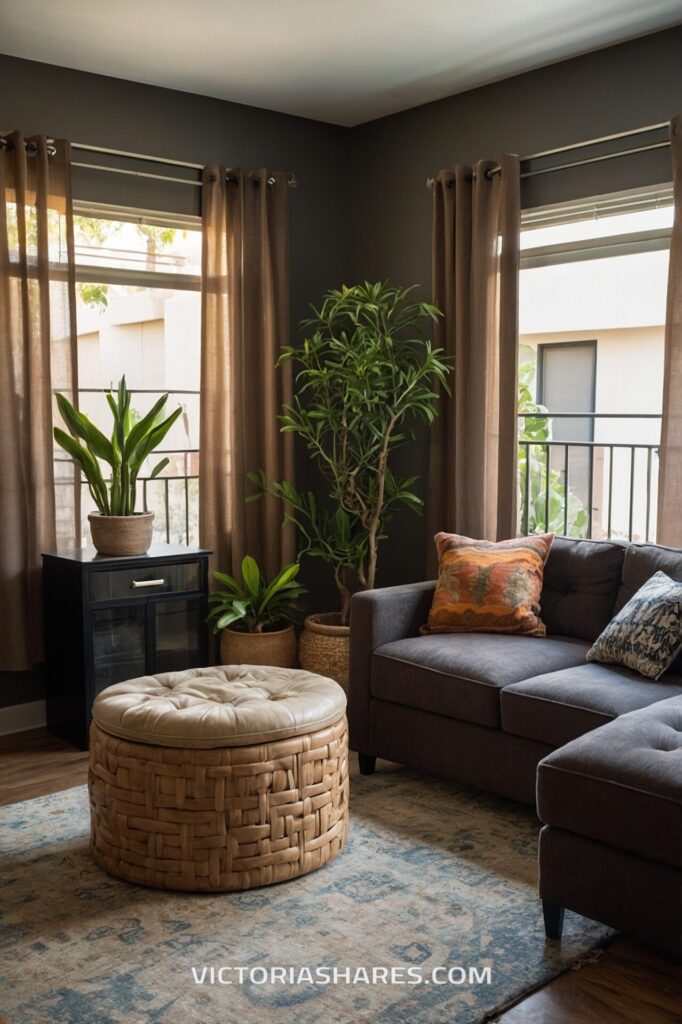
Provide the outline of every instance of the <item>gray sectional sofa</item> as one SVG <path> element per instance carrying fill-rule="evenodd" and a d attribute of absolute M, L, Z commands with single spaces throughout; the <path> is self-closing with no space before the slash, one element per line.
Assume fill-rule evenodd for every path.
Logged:
<path fill-rule="evenodd" d="M 682 551 L 655 546 L 556 538 L 546 565 L 540 609 L 549 634 L 543 638 L 482 634 L 419 635 L 419 629 L 426 621 L 435 584 L 421 583 L 359 593 L 352 599 L 349 698 L 350 742 L 365 773 L 373 771 L 377 756 L 429 771 L 535 805 L 544 824 L 540 845 L 540 887 L 548 936 L 560 937 L 563 906 L 630 932 L 678 960 L 682 954 L 682 657 L 658 683 L 617 666 L 585 662 L 587 650 L 615 613 L 659 569 L 682 582 Z"/>

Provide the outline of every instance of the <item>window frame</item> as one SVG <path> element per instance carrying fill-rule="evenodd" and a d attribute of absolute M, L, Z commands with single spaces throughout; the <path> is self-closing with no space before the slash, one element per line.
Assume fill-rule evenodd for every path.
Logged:
<path fill-rule="evenodd" d="M 138 287 L 191 292 L 201 292 L 202 274 L 187 274 L 115 267 L 75 262 L 75 283 L 122 284 Z M 201 217 L 148 211 L 142 209 L 95 203 L 73 202 L 73 215 L 97 219 L 119 221 L 186 230 L 201 230 Z M 194 474 L 186 473 L 180 476 L 159 476 L 156 482 L 164 483 L 163 510 L 167 542 L 170 542 L 169 480 L 185 480 L 184 500 L 185 541 L 190 547 L 190 524 L 189 489 L 190 481 L 199 478 Z M 164 449 L 163 453 L 169 455 L 185 455 L 185 466 L 189 455 L 200 454 L 200 448 Z M 202 396 L 200 389 L 168 389 L 171 396 Z M 165 389 L 130 388 L 132 394 L 162 394 Z M 78 387 L 78 394 L 106 393 L 108 388 Z M 147 486 L 149 478 L 141 477 L 143 505 L 147 508 Z M 60 272 L 67 274 L 67 270 L 60 263 Z M 62 461 L 57 454 L 54 461 Z"/>
<path fill-rule="evenodd" d="M 648 230 L 620 233 L 587 239 L 553 243 L 520 252 L 520 270 L 530 269 L 564 263 L 585 261 L 669 249 L 673 228 L 653 228 Z M 673 185 L 668 183 L 641 189 L 595 197 L 585 200 L 523 210 L 521 218 L 521 230 L 565 224 L 587 219 L 591 216 L 603 218 L 673 205 Z"/>

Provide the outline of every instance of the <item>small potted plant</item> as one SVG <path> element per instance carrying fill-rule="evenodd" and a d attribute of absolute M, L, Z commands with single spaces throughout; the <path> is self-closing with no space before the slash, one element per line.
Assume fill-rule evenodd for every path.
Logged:
<path fill-rule="evenodd" d="M 221 661 L 225 664 L 261 664 L 289 668 L 297 664 L 297 641 L 292 623 L 296 616 L 298 600 L 306 591 L 296 580 L 300 567 L 298 563 L 286 564 L 269 584 L 254 558 L 246 555 L 241 564 L 241 584 L 229 574 L 217 571 L 213 574 L 223 589 L 210 595 L 209 601 L 214 605 L 208 619 L 214 621 L 214 633 L 220 633 Z"/>
<path fill-rule="evenodd" d="M 115 421 L 110 439 L 104 434 L 61 393 L 56 396 L 58 407 L 69 433 L 57 427 L 53 430 L 55 440 L 79 465 L 87 481 L 90 493 L 98 511 L 88 515 L 94 547 L 100 554 L 112 556 L 132 556 L 146 553 L 152 541 L 154 512 L 136 512 L 137 479 L 145 461 L 158 447 L 182 412 L 181 405 L 165 419 L 162 414 L 169 396 L 165 393 L 145 416 L 137 417 L 131 407 L 131 393 L 127 388 L 124 375 L 119 383 L 116 394 L 109 392 L 106 397 Z M 164 458 L 152 468 L 149 478 L 154 479 L 168 464 L 170 459 Z M 107 463 L 111 471 L 107 480 L 99 462 Z"/>

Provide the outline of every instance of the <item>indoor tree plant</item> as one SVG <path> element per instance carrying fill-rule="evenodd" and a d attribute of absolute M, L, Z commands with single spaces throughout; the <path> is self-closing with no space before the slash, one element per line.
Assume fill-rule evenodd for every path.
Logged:
<path fill-rule="evenodd" d="M 400 505 L 419 510 L 423 503 L 413 489 L 416 477 L 398 478 L 389 467 L 393 451 L 406 440 L 417 420 L 431 425 L 436 415 L 437 384 L 447 389 L 448 364 L 441 349 L 433 348 L 426 332 L 440 314 L 434 305 L 410 299 L 411 288 L 368 283 L 329 291 L 304 325 L 307 335 L 301 346 L 286 346 L 279 361 L 290 361 L 295 368 L 296 396 L 280 417 L 281 429 L 300 436 L 323 478 L 325 494 L 320 502 L 312 491 L 300 492 L 288 481 L 268 482 L 262 472 L 249 474 L 259 496 L 265 493 L 277 496 L 285 503 L 285 519 L 296 526 L 301 542 L 301 552 L 322 559 L 331 567 L 339 591 L 340 611 L 307 617 L 299 651 L 302 666 L 322 671 L 330 665 L 335 678 L 347 676 L 348 624 L 352 591 L 375 586 L 379 548 L 389 518 Z"/>
<path fill-rule="evenodd" d="M 241 584 L 229 574 L 217 571 L 213 575 L 223 588 L 210 595 L 209 600 L 213 606 L 208 619 L 214 621 L 214 632 L 221 634 L 221 659 L 224 664 L 265 664 L 287 668 L 295 666 L 297 658 L 297 644 L 292 622 L 296 617 L 298 601 L 305 591 L 296 579 L 301 566 L 297 563 L 286 564 L 269 584 L 253 557 L 246 555 L 241 564 Z"/>
<path fill-rule="evenodd" d="M 164 411 L 169 395 L 165 393 L 144 416 L 140 417 L 131 409 L 131 395 L 123 375 L 115 393 L 109 392 L 106 397 L 114 419 L 111 438 L 104 434 L 61 393 L 56 396 L 58 408 L 69 433 L 58 427 L 53 428 L 55 440 L 79 465 L 87 481 L 90 493 L 98 511 L 88 514 L 93 543 L 99 554 L 118 556 L 143 554 L 148 550 L 152 539 L 153 512 L 136 513 L 137 481 L 145 460 L 156 450 L 182 412 L 181 405 L 164 419 Z M 152 469 L 149 478 L 153 479 L 169 464 L 169 458 L 163 458 Z M 110 474 L 105 476 L 99 461 L 109 465 Z"/>

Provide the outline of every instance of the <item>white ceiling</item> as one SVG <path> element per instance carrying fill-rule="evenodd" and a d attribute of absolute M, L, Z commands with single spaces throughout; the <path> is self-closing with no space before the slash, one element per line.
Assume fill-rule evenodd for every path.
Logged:
<path fill-rule="evenodd" d="M 682 0 L 58 0 L 0 0 L 0 50 L 10 55 L 234 101 L 345 125 L 354 125 L 571 56 L 682 22 Z"/>

